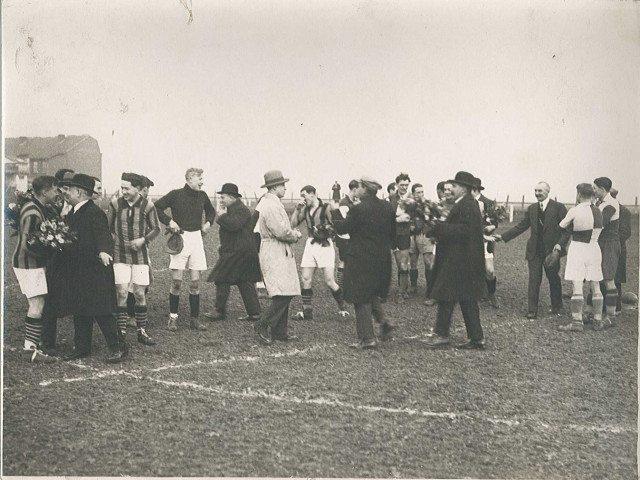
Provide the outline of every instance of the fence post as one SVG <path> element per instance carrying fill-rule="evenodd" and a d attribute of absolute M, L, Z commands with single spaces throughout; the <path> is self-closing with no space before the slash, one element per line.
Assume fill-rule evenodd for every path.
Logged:
<path fill-rule="evenodd" d="M 637 208 L 638 204 L 638 198 L 636 195 L 635 200 L 635 205 Z"/>
<path fill-rule="evenodd" d="M 505 205 L 508 210 L 509 207 L 509 200 L 510 196 L 508 195 L 507 194 Z"/>
<path fill-rule="evenodd" d="M 523 194 L 522 199 L 522 208 L 524 208 L 525 197 Z"/>
<path fill-rule="evenodd" d="M 514 218 L 514 206 L 512 203 L 509 208 L 509 223 L 512 223 Z"/>

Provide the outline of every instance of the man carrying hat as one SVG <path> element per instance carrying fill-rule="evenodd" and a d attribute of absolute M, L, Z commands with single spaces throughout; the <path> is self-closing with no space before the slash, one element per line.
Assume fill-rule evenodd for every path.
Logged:
<path fill-rule="evenodd" d="M 182 189 L 173 190 L 156 202 L 156 207 L 160 221 L 169 227 L 169 230 L 182 236 L 184 246 L 179 253 L 170 255 L 171 259 L 169 267 L 172 275 L 172 283 L 169 296 L 169 302 L 170 312 L 167 327 L 169 331 L 177 331 L 179 299 L 184 269 L 188 269 L 190 273 L 189 300 L 190 306 L 191 328 L 197 330 L 206 330 L 206 326 L 199 322 L 199 309 L 200 293 L 199 289 L 201 272 L 207 269 L 207 265 L 202 236 L 208 232 L 215 218 L 215 210 L 208 196 L 202 189 L 203 182 L 202 175 L 204 170 L 196 168 L 189 168 L 185 174 L 186 183 Z M 172 218 L 164 212 L 167 208 L 171 209 Z M 205 215 L 205 220 L 202 224 L 203 211 Z"/>
<path fill-rule="evenodd" d="M 127 298 L 130 285 L 136 300 L 134 309 L 138 341 L 145 345 L 154 345 L 155 341 L 147 334 L 147 307 L 145 290 L 150 283 L 150 268 L 148 250 L 148 244 L 160 234 L 158 217 L 153 203 L 139 193 L 145 184 L 143 177 L 134 173 L 123 173 L 121 177 L 121 187 L 122 197 L 112 199 L 109 204 L 108 215 L 109 226 L 115 242 L 114 255 L 114 272 L 117 296 L 116 320 L 121 335 L 126 335 L 127 319 Z"/>
<path fill-rule="evenodd" d="M 108 364 L 122 361 L 128 355 L 124 338 L 120 337 L 113 314 L 116 300 L 113 266 L 113 243 L 106 214 L 90 199 L 94 193 L 95 180 L 87 175 L 77 173 L 69 184 L 69 202 L 74 206 L 68 217 L 68 223 L 77 235 L 77 239 L 72 245 L 70 251 L 71 262 L 69 283 L 74 295 L 71 309 L 74 316 L 74 352 L 64 359 L 71 360 L 87 357 L 91 352 L 91 340 L 94 320 L 98 323 L 107 343 L 110 353 L 107 359 Z"/>
<path fill-rule="evenodd" d="M 349 209 L 344 219 L 336 217 L 335 222 L 336 231 L 340 234 L 349 234 L 350 238 L 345 257 L 344 287 L 345 299 L 355 306 L 358 342 L 350 346 L 359 349 L 374 349 L 377 345 L 371 316 L 381 325 L 381 340 L 387 340 L 391 338 L 392 327 L 385 317 L 382 305 L 388 295 L 391 279 L 391 247 L 396 235 L 396 212 L 389 202 L 376 198 L 381 185 L 371 177 L 364 176 L 360 178 L 356 194 L 360 201 Z"/>
<path fill-rule="evenodd" d="M 433 335 L 429 336 L 424 342 L 428 347 L 440 347 L 449 345 L 451 341 L 449 335 L 452 314 L 456 303 L 460 303 L 469 341 L 457 346 L 464 349 L 483 349 L 485 345 L 478 305 L 478 300 L 486 290 L 484 260 L 483 228 L 481 214 L 476 202 L 471 193 L 475 178 L 469 172 L 459 171 L 451 182 L 455 202 L 445 222 L 435 225 L 430 233 L 437 241 L 437 246 L 433 277 L 430 293 L 431 298 L 438 300 L 437 320 Z"/>
<path fill-rule="evenodd" d="M 261 239 L 261 244 L 259 253 L 260 265 L 264 282 L 272 304 L 260 320 L 254 324 L 254 330 L 257 337 L 262 343 L 269 344 L 274 340 L 287 341 L 294 338 L 288 334 L 287 329 L 290 303 L 294 296 L 300 295 L 300 287 L 292 244 L 297 242 L 302 235 L 300 231 L 293 229 L 281 200 L 284 196 L 286 191 L 285 183 L 290 180 L 283 177 L 282 172 L 278 170 L 272 170 L 265 173 L 262 188 L 269 189 L 260 202 L 260 215 L 257 223 Z"/>
<path fill-rule="evenodd" d="M 215 311 L 204 315 L 211 320 L 224 320 L 226 316 L 226 307 L 230 291 L 231 285 L 237 285 L 248 315 L 247 320 L 254 321 L 260 320 L 260 305 L 257 294 L 255 283 L 261 280 L 258 253 L 253 232 L 254 225 L 251 212 L 242 201 L 236 185 L 231 183 L 225 183 L 218 193 L 222 205 L 226 208 L 226 212 L 217 217 L 216 221 L 220 226 L 219 232 L 220 236 L 219 258 L 207 281 L 216 283 L 216 294 Z"/>
<path fill-rule="evenodd" d="M 495 274 L 494 261 L 494 249 L 495 243 L 492 238 L 490 241 L 486 239 L 491 237 L 485 237 L 484 244 L 485 272 L 488 295 L 490 303 L 493 308 L 500 308 L 495 294 L 497 281 Z M 493 232 L 498 225 L 497 224 L 489 224 L 484 221 L 485 213 L 494 208 L 496 203 L 484 196 L 481 192 L 485 189 L 482 185 L 481 179 L 476 177 L 474 181 L 474 185 L 472 189 L 472 195 L 478 204 L 483 220 L 483 233 L 488 235 Z"/>

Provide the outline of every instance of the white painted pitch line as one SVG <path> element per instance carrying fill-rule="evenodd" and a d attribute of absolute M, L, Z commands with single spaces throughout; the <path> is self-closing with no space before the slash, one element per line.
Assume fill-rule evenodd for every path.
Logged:
<path fill-rule="evenodd" d="M 208 361 L 199 361 L 187 364 L 168 365 L 151 369 L 137 369 L 128 371 L 124 370 L 103 370 L 87 365 L 71 362 L 66 364 L 78 368 L 91 370 L 96 373 L 88 376 L 54 379 L 45 380 L 39 383 L 40 386 L 48 386 L 55 383 L 68 383 L 85 381 L 89 381 L 112 376 L 129 374 L 134 375 L 144 372 L 148 372 L 155 373 L 167 370 L 172 370 L 192 367 L 197 366 L 206 366 L 238 362 L 255 362 L 262 359 L 273 358 L 282 358 L 303 355 L 313 351 L 336 347 L 335 343 L 327 345 L 316 345 L 303 349 L 294 349 L 281 352 L 276 352 L 261 356 L 230 357 Z"/>

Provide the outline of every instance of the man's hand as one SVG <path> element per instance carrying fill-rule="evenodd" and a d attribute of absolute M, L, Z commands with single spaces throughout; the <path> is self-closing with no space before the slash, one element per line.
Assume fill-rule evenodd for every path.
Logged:
<path fill-rule="evenodd" d="M 99 260 L 104 266 L 108 266 L 112 261 L 113 259 L 110 255 L 105 252 L 101 252 L 98 254 Z"/>
<path fill-rule="evenodd" d="M 397 216 L 396 217 L 396 222 L 399 223 L 404 223 L 409 222 L 411 218 L 409 214 L 407 213 L 403 213 Z"/>
<path fill-rule="evenodd" d="M 556 244 L 555 246 L 554 244 L 553 251 L 557 252 L 561 252 L 562 248 L 559 244 Z"/>
<path fill-rule="evenodd" d="M 303 200 L 302 200 L 298 202 L 296 206 L 296 210 L 300 210 L 303 209 L 306 205 L 305 201 Z"/>
<path fill-rule="evenodd" d="M 143 238 L 137 238 L 139 239 L 135 239 L 130 242 L 131 249 L 135 251 L 139 251 L 144 245 L 145 243 L 145 239 Z"/>
<path fill-rule="evenodd" d="M 202 225 L 201 230 L 202 234 L 207 234 L 211 227 L 211 224 L 207 221 Z"/>
<path fill-rule="evenodd" d="M 502 236 L 499 234 L 495 234 L 494 236 L 493 234 L 494 241 L 498 242 L 503 241 Z"/>
<path fill-rule="evenodd" d="M 168 227 L 169 228 L 171 232 L 176 233 L 180 231 L 180 227 L 179 226 L 174 220 L 170 220 Z"/>

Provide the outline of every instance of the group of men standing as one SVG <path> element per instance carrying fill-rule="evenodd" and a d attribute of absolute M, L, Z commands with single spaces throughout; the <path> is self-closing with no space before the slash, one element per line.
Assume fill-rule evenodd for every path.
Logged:
<path fill-rule="evenodd" d="M 502 234 L 491 234 L 497 225 L 487 225 L 485 213 L 494 206 L 482 193 L 482 181 L 466 171 L 458 172 L 453 179 L 438 184 L 438 196 L 444 213 L 440 221 L 417 230 L 402 201 L 425 196 L 423 185 L 415 183 L 409 194 L 410 176 L 403 172 L 395 179 L 397 188 L 385 202 L 376 196 L 382 185 L 367 175 L 349 183 L 349 192 L 339 201 L 323 202 L 311 184 L 301 189 L 302 200 L 289 217 L 282 203 L 288 181 L 278 169 L 265 173 L 262 187 L 268 190 L 260 199 L 253 214 L 242 201 L 236 185 L 227 182 L 218 193 L 223 211 L 218 215 L 203 188 L 203 170 L 190 167 L 185 174 L 185 187 L 171 191 L 154 204 L 147 196 L 153 181 L 134 173 L 122 173 L 119 195 L 110 199 L 107 214 L 93 201 L 101 194 L 96 178 L 64 169 L 52 177 L 37 177 L 32 184 L 33 199 L 21 209 L 18 241 L 13 259 L 14 272 L 28 301 L 24 355 L 31 362 L 50 362 L 55 360 L 40 349 L 55 352 L 56 318 L 70 314 L 74 316 L 74 352 L 65 359 L 78 359 L 90 355 L 92 324 L 98 322 L 110 351 L 107 362 L 121 362 L 127 355 L 127 321 L 133 312 L 138 342 L 150 346 L 156 343 L 148 332 L 147 294 L 152 278 L 148 244 L 159 236 L 161 222 L 176 242 L 169 241 L 171 280 L 167 329 L 177 332 L 180 293 L 185 269 L 189 271 L 190 328 L 198 331 L 207 330 L 199 318 L 201 272 L 208 268 L 202 238 L 216 221 L 220 227 L 220 255 L 208 279 L 217 286 L 214 310 L 204 315 L 211 321 L 224 321 L 231 286 L 237 284 L 257 339 L 265 344 L 296 339 L 288 330 L 290 300 L 301 294 L 303 310 L 291 316 L 302 321 L 313 319 L 313 276 L 318 268 L 337 305 L 339 317 L 349 316 L 345 302 L 354 303 L 358 341 L 351 346 L 365 350 L 391 338 L 393 327 L 382 306 L 390 291 L 392 251 L 398 266 L 399 303 L 417 286 L 419 257 L 424 259 L 427 305 L 439 305 L 434 330 L 422 341 L 429 347 L 449 346 L 451 317 L 456 303 L 460 304 L 469 340 L 457 346 L 468 350 L 485 348 L 478 301 L 485 297 L 498 309 L 493 253 L 495 242 L 509 241 L 529 229 L 531 233 L 525 255 L 529 265 L 528 318 L 536 319 L 543 268 L 549 281 L 553 314 L 562 312 L 562 288 L 559 274 L 560 262 L 549 257 L 565 255 L 571 237 L 565 278 L 575 284 L 571 299 L 573 322 L 560 330 L 575 331 L 583 329 L 583 281 L 589 282 L 594 312 L 594 327 L 598 330 L 610 325 L 619 304 L 620 257 L 625 253 L 619 232 L 630 230 L 619 221 L 625 216 L 611 192 L 611 181 L 604 176 L 589 184 L 578 184 L 578 205 L 567 212 L 563 205 L 549 198 L 550 186 L 543 181 L 534 188 L 538 202 L 528 208 L 522 221 Z M 50 214 L 65 220 L 78 237 L 71 247 L 49 258 L 29 247 L 27 239 Z M 296 227 L 304 222 L 309 232 L 301 262 L 302 286 L 292 246 L 303 236 Z M 263 314 L 255 287 L 262 280 L 272 302 Z M 337 279 L 334 274 L 335 264 L 334 234 L 339 252 Z M 374 334 L 373 320 L 381 324 L 378 340 Z"/>

